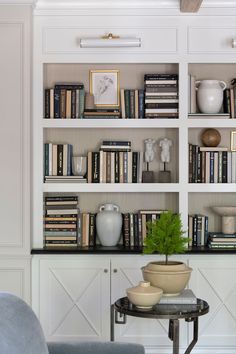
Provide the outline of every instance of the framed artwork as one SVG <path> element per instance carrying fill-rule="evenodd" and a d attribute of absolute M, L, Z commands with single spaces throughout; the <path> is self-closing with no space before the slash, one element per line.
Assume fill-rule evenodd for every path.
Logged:
<path fill-rule="evenodd" d="M 119 107 L 119 70 L 90 70 L 90 93 L 94 95 L 94 102 L 97 107 Z"/>
<path fill-rule="evenodd" d="M 231 134 L 231 151 L 236 151 L 236 131 L 232 131 Z"/>

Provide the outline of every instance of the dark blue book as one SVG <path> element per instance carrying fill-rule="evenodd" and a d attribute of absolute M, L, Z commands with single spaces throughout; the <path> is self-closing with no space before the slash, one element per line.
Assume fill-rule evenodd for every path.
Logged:
<path fill-rule="evenodd" d="M 140 89 L 142 90 L 138 90 L 138 99 L 139 113 L 139 117 L 140 119 L 145 118 L 145 112 L 144 97 L 144 90 Z"/>
<path fill-rule="evenodd" d="M 60 89 L 54 89 L 54 117 L 57 118 L 61 118 L 60 109 Z"/>

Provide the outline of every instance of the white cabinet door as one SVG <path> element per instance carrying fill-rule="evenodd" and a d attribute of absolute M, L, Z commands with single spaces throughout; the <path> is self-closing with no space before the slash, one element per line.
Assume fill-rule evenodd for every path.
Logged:
<path fill-rule="evenodd" d="M 44 330 L 47 340 L 51 341 L 60 340 L 110 340 L 110 260 L 94 256 L 86 257 L 69 255 L 71 256 L 61 256 L 44 259 L 39 259 L 34 270 L 34 277 L 38 273 L 39 278 L 38 299 L 39 310 L 38 315 Z"/>
<path fill-rule="evenodd" d="M 0 291 L 9 292 L 23 299 L 30 304 L 30 298 L 31 292 L 30 285 L 31 263 L 31 256 L 21 257 L 0 256 Z"/>
<path fill-rule="evenodd" d="M 200 337 L 197 345 L 199 349 L 209 347 L 235 348 L 236 348 L 236 263 L 235 256 L 231 255 L 225 256 L 219 256 L 215 255 L 206 257 L 206 255 L 202 257 L 190 257 L 190 266 L 194 269 L 190 281 L 190 286 L 197 296 L 207 301 L 210 306 L 210 310 L 208 314 L 200 318 L 200 322 L 199 327 Z"/>
<path fill-rule="evenodd" d="M 153 347 L 157 348 L 160 353 L 166 348 L 170 348 L 172 346 L 172 342 L 168 338 L 168 320 L 164 320 L 146 319 L 127 316 L 127 324 L 115 324 L 115 340 L 120 341 L 135 342 L 144 344 L 147 350 Z M 112 259 L 111 276 L 111 299 L 113 304 L 120 297 L 126 296 L 126 289 L 137 285 L 143 279 L 141 269 L 141 267 L 154 259 L 153 256 L 148 257 L 144 256 L 134 256 L 130 255 L 127 257 L 117 257 Z M 187 326 L 184 321 L 180 321 L 180 346 L 185 348 L 187 341 Z M 181 256 L 177 258 L 181 261 Z"/>

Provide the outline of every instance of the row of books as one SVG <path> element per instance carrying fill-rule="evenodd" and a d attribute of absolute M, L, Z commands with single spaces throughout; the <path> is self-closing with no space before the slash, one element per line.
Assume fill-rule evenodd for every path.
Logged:
<path fill-rule="evenodd" d="M 236 152 L 232 151 L 228 151 L 228 148 L 222 147 L 211 148 L 207 147 L 202 147 L 193 144 L 189 144 L 189 183 L 236 183 Z"/>
<path fill-rule="evenodd" d="M 142 174 L 143 156 L 142 152 L 138 151 L 131 151 L 131 142 L 127 141 L 103 141 L 100 150 L 95 152 L 89 151 L 88 154 L 88 170 L 87 177 L 88 183 L 142 183 Z"/>
<path fill-rule="evenodd" d="M 178 74 L 145 74 L 144 78 L 145 90 L 145 118 L 178 118 L 178 107 L 179 103 L 178 86 Z"/>
<path fill-rule="evenodd" d="M 209 232 L 208 241 L 208 247 L 213 249 L 216 248 L 224 248 L 229 249 L 236 248 L 236 234 L 227 234 L 220 232 Z"/>
<path fill-rule="evenodd" d="M 45 118 L 56 119 L 71 119 L 81 118 L 84 112 L 85 98 L 85 94 L 84 85 L 81 83 L 58 83 L 52 88 L 46 88 L 44 92 L 44 110 Z"/>
<path fill-rule="evenodd" d="M 142 89 L 121 89 L 120 92 L 121 112 L 121 117 L 122 119 L 131 118 L 139 119 L 145 118 L 144 103 L 144 90 Z"/>
<path fill-rule="evenodd" d="M 44 175 L 47 176 L 68 176 L 72 175 L 72 159 L 73 149 L 71 144 L 59 144 L 45 143 L 44 146 Z"/>
<path fill-rule="evenodd" d="M 193 215 L 189 215 L 188 218 L 188 230 L 189 244 L 188 242 L 189 247 L 197 247 L 207 245 L 208 239 L 208 216 L 206 215 L 199 214 L 195 214 Z"/>
<path fill-rule="evenodd" d="M 44 229 L 44 243 L 46 247 L 71 246 L 77 246 L 78 223 L 77 222 L 79 209 L 78 208 L 78 197 L 76 196 L 66 195 L 68 196 L 46 196 L 45 199 Z"/>

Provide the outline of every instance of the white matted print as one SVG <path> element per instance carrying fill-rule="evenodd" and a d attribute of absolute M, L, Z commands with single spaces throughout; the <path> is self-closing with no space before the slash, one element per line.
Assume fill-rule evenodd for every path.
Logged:
<path fill-rule="evenodd" d="M 96 106 L 119 107 L 119 70 L 90 70 L 90 93 L 94 95 L 94 102 Z"/>

